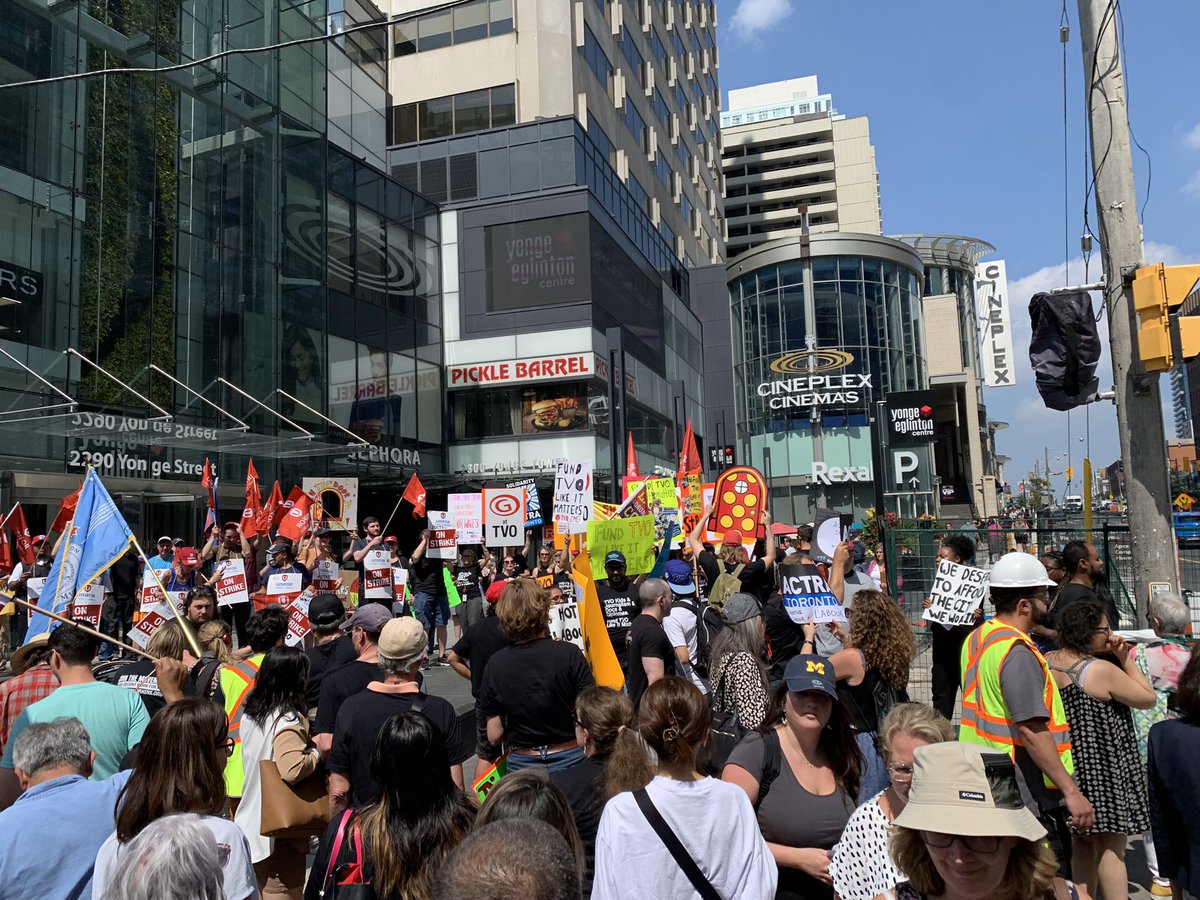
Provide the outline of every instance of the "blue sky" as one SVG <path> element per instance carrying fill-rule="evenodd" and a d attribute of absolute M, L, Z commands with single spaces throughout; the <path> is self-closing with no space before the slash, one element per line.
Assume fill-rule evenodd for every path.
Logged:
<path fill-rule="evenodd" d="M 742 0 L 720 5 L 721 90 L 813 74 L 842 115 L 868 115 L 880 176 L 884 231 L 960 234 L 985 239 L 1006 260 L 1019 362 L 1017 387 L 984 390 L 990 418 L 1011 423 L 998 437 L 998 451 L 1010 457 L 1006 475 L 1014 487 L 1049 447 L 1053 471 L 1063 471 L 1069 446 L 1078 477 L 1088 436 L 1094 466 L 1107 465 L 1120 456 L 1115 410 L 1111 403 L 1092 404 L 1089 430 L 1082 409 L 1071 414 L 1072 440 L 1067 439 L 1067 414 L 1045 409 L 1034 387 L 1027 356 L 1029 298 L 1040 289 L 1084 281 L 1078 239 L 1083 230 L 1084 160 L 1084 90 L 1076 2 L 1066 3 L 1072 36 L 1067 48 L 1069 205 L 1064 206 L 1062 46 L 1059 41 L 1060 3 L 1015 0 L 987 4 L 960 0 L 840 0 L 818 3 L 801 0 Z M 1123 4 L 1129 109 L 1133 132 L 1152 157 L 1152 185 L 1143 222 L 1147 262 L 1200 262 L 1200 80 L 1195 67 L 1195 37 L 1200 31 L 1200 4 L 1194 0 L 1157 0 Z M 1134 148 L 1139 205 L 1146 202 L 1147 160 Z M 1101 388 L 1112 385 L 1106 328 Z M 1064 282 L 1064 235 L 1069 228 L 1069 282 Z M 1090 265 L 1093 279 L 1101 269 L 1098 241 Z M 1063 493 L 1065 477 L 1053 479 L 1056 493 Z"/>

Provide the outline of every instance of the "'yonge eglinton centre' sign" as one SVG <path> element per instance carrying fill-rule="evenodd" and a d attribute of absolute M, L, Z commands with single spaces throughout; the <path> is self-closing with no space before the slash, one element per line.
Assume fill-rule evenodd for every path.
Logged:
<path fill-rule="evenodd" d="M 790 377 L 761 383 L 756 387 L 759 397 L 768 398 L 767 406 L 774 410 L 828 406 L 862 406 L 868 402 L 868 394 L 872 387 L 871 375 L 840 371 L 854 362 L 854 356 L 844 350 L 821 350 L 789 352 L 770 362 L 770 370 Z"/>

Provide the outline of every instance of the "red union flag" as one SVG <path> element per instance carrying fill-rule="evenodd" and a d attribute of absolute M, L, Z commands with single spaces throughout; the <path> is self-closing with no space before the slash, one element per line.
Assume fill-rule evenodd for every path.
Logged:
<path fill-rule="evenodd" d="M 241 520 L 242 533 L 248 540 L 262 533 L 258 527 L 258 519 L 262 509 L 262 505 L 258 474 L 251 458 L 248 463 L 245 487 L 245 506 L 242 513 Z"/>
<path fill-rule="evenodd" d="M 260 533 L 265 534 L 269 532 L 270 528 L 278 524 L 277 522 L 283 502 L 283 496 L 279 482 L 275 481 L 270 495 L 265 506 L 261 510 L 258 517 L 257 526 Z"/>
<path fill-rule="evenodd" d="M 407 501 L 414 507 L 413 512 L 414 518 L 420 518 L 426 515 L 426 491 L 415 471 L 402 495 L 402 499 Z"/>
<path fill-rule="evenodd" d="M 279 507 L 276 511 L 271 524 L 272 527 L 278 527 L 285 516 L 296 504 L 301 498 L 306 496 L 302 488 L 298 486 L 293 486 L 287 498 Z"/>
<path fill-rule="evenodd" d="M 310 497 L 302 494 L 301 498 L 296 501 L 283 517 L 279 525 L 278 534 L 289 539 L 297 543 L 311 529 L 311 511 L 312 501 Z"/>
<path fill-rule="evenodd" d="M 82 484 L 73 493 L 64 498 L 61 502 L 59 511 L 50 527 L 50 533 L 62 534 L 73 519 L 82 488 Z"/>
<path fill-rule="evenodd" d="M 31 566 L 35 562 L 36 556 L 32 543 L 31 535 L 22 508 L 18 502 L 14 508 L 8 520 L 14 536 L 16 556 L 25 567 Z"/>

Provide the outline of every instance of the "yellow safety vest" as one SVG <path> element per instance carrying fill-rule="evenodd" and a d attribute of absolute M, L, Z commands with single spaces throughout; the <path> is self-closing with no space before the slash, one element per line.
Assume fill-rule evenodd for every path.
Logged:
<path fill-rule="evenodd" d="M 220 670 L 220 683 L 224 699 L 224 706 L 228 721 L 228 736 L 234 740 L 233 754 L 228 758 L 224 772 L 228 796 L 238 798 L 242 796 L 244 780 L 244 771 L 240 730 L 245 699 L 255 682 L 258 671 L 265 654 L 259 653 L 241 663 L 223 666 Z"/>
<path fill-rule="evenodd" d="M 1001 689 L 1001 671 L 1010 651 L 1018 644 L 1023 644 L 1031 650 L 1041 665 L 1044 674 L 1046 706 L 1050 713 L 1048 728 L 1055 741 L 1057 751 L 1067 773 L 1074 774 L 1069 728 L 1059 691 L 1046 661 L 1026 633 L 993 618 L 972 632 L 964 643 L 961 656 L 963 692 L 962 711 L 959 739 L 1005 753 L 1014 758 L 1016 748 L 1023 745 Z M 1052 781 L 1043 774 L 1044 785 L 1050 789 L 1057 789 Z"/>

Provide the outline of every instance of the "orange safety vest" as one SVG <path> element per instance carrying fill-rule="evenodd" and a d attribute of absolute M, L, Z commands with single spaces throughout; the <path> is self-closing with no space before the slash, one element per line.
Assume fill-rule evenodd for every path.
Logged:
<path fill-rule="evenodd" d="M 962 648 L 963 689 L 962 712 L 959 739 L 1005 753 L 1015 758 L 1015 749 L 1023 745 L 1001 689 L 1001 672 L 1011 650 L 1018 644 L 1023 644 L 1031 650 L 1041 665 L 1044 675 L 1046 707 L 1050 715 L 1048 727 L 1055 741 L 1057 751 L 1067 773 L 1074 774 L 1069 728 L 1059 691 L 1044 657 L 1026 634 L 1010 625 L 992 618 L 969 635 Z M 1057 788 L 1043 772 L 1044 785 L 1050 789 Z"/>
<path fill-rule="evenodd" d="M 220 671 L 220 678 L 228 724 L 228 736 L 234 740 L 233 752 L 227 761 L 224 774 L 229 797 L 241 797 L 244 783 L 244 771 L 240 730 L 245 699 L 255 682 L 264 654 L 257 654 L 241 663 L 223 666 Z"/>

